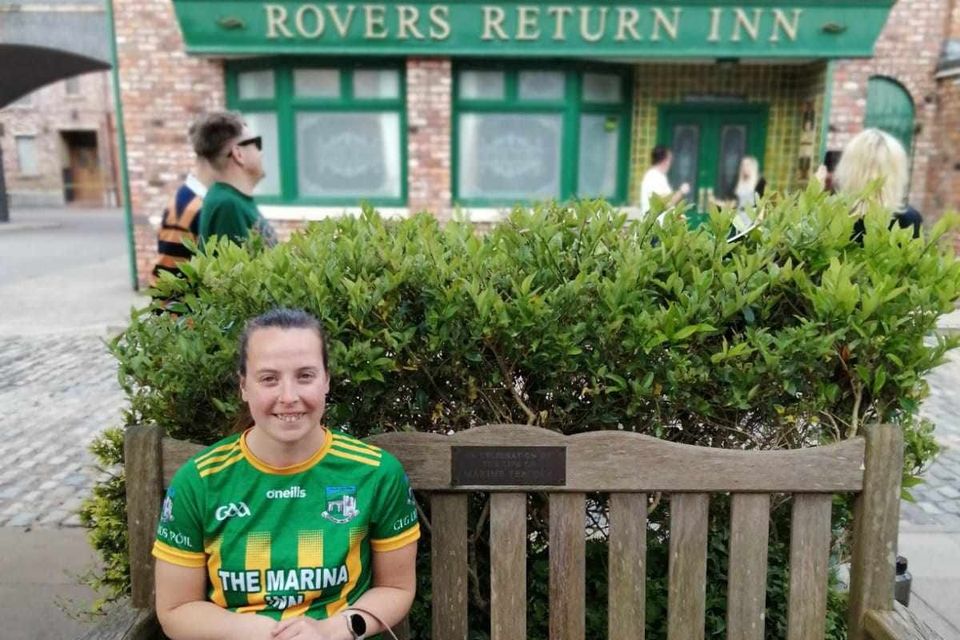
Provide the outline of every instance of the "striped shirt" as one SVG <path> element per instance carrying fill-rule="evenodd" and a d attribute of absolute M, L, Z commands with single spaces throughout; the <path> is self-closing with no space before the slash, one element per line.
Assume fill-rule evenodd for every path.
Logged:
<path fill-rule="evenodd" d="M 158 235 L 158 260 L 153 272 L 156 277 L 162 271 L 167 271 L 180 274 L 179 264 L 190 259 L 193 254 L 184 243 L 185 238 L 197 244 L 201 208 L 207 189 L 194 175 L 188 175 L 185 181 L 178 189 L 165 209 Z"/>

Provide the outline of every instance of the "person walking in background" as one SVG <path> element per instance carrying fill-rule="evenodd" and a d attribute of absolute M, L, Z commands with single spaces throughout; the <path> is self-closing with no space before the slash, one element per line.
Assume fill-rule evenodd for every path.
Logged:
<path fill-rule="evenodd" d="M 253 233 L 258 233 L 269 247 L 277 243 L 275 232 L 259 211 L 252 196 L 256 185 L 265 177 L 262 155 L 262 138 L 254 134 L 238 114 L 231 112 L 214 112 L 204 116 L 198 121 L 193 139 L 195 153 L 211 165 L 215 179 L 204 199 L 199 221 L 199 237 L 201 248 L 212 236 L 225 236 L 239 244 Z"/>
<path fill-rule="evenodd" d="M 197 156 L 192 170 L 177 190 L 164 210 L 158 235 L 158 260 L 153 271 L 154 278 L 159 277 L 160 273 L 165 271 L 180 275 L 180 264 L 190 259 L 192 252 L 183 242 L 187 239 L 196 244 L 199 238 L 200 211 L 209 186 L 213 183 L 213 171 L 208 161 Z M 197 122 L 189 127 L 188 136 L 192 146 L 196 146 L 194 141 L 197 131 Z"/>
<path fill-rule="evenodd" d="M 836 192 L 836 188 L 834 182 L 834 174 L 842 152 L 838 150 L 827 150 L 824 155 L 824 160 L 822 165 L 818 167 L 816 176 L 827 192 L 832 194 Z"/>
<path fill-rule="evenodd" d="M 737 231 L 742 231 L 754 225 L 754 220 L 749 211 L 755 207 L 759 199 L 765 193 L 766 181 L 760 174 L 758 160 L 752 156 L 744 156 L 741 160 L 739 168 L 738 179 L 734 189 L 734 194 L 736 202 L 736 215 L 734 219 L 734 225 Z"/>
<path fill-rule="evenodd" d="M 672 161 L 672 152 L 666 147 L 658 144 L 651 153 L 651 167 L 647 170 L 642 179 L 640 195 L 640 212 L 643 217 L 651 210 L 651 198 L 654 194 L 666 200 L 667 208 L 675 206 L 691 190 L 688 183 L 681 184 L 678 190 L 674 192 L 669 182 L 668 175 Z M 664 214 L 660 214 L 657 220 L 662 222 Z"/>
<path fill-rule="evenodd" d="M 906 202 L 907 195 L 909 162 L 903 146 L 892 136 L 878 129 L 869 128 L 856 135 L 844 149 L 834 173 L 834 185 L 839 193 L 859 195 L 869 188 L 874 181 L 881 180 L 880 188 L 873 196 L 874 200 L 891 212 L 892 218 L 889 227 L 913 228 L 913 238 L 919 238 L 922 221 L 920 213 Z M 867 200 L 860 200 L 854 213 L 859 216 L 854 228 L 853 239 L 861 243 L 865 230 L 862 217 L 871 202 Z"/>

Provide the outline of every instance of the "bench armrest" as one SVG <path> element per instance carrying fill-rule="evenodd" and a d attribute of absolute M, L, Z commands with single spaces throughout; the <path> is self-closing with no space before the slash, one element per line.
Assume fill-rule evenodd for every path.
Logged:
<path fill-rule="evenodd" d="M 139 610 L 132 608 L 127 601 L 112 609 L 100 622 L 97 626 L 89 630 L 77 640 L 158 640 L 163 637 L 154 611 L 145 609 Z"/>
<path fill-rule="evenodd" d="M 900 603 L 894 602 L 894 610 L 886 611 L 868 610 L 864 616 L 864 629 L 869 640 L 944 640 L 941 636 Z"/>

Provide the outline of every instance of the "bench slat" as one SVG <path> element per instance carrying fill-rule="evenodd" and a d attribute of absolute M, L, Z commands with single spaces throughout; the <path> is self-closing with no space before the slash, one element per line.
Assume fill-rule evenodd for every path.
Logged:
<path fill-rule="evenodd" d="M 671 496 L 668 610 L 668 639 L 673 640 L 703 640 L 705 632 L 705 597 L 709 494 L 677 494 Z"/>
<path fill-rule="evenodd" d="M 871 640 L 943 640 L 942 636 L 909 610 L 898 602 L 894 602 L 894 609 L 889 611 L 869 610 L 864 614 L 864 635 Z"/>
<path fill-rule="evenodd" d="M 526 636 L 526 544 L 527 522 L 527 496 L 523 493 L 501 493 L 491 495 L 490 532 L 491 568 L 491 640 L 523 640 Z"/>
<path fill-rule="evenodd" d="M 162 479 L 161 434 L 157 427 L 140 425 L 127 428 L 124 444 L 124 459 L 127 482 L 127 498 L 126 509 L 128 525 L 128 540 L 131 580 L 131 602 L 135 608 L 152 608 L 154 604 L 154 565 L 151 552 L 156 534 L 161 508 L 164 487 Z"/>
<path fill-rule="evenodd" d="M 433 637 L 439 640 L 467 640 L 467 591 L 468 550 L 467 546 L 468 526 L 468 494 L 436 493 L 431 496 L 432 566 L 432 621 Z"/>
<path fill-rule="evenodd" d="M 825 635 L 825 623 L 828 581 L 827 577 L 831 534 L 831 515 L 832 497 L 828 495 L 801 495 L 793 496 L 791 532 L 789 606 L 788 619 L 788 640 L 822 640 Z"/>
<path fill-rule="evenodd" d="M 764 624 L 770 508 L 770 494 L 733 494 L 731 508 L 731 532 L 728 585 L 727 640 L 762 640 L 764 636 Z"/>
<path fill-rule="evenodd" d="M 190 442 L 164 437 L 162 441 L 163 481 L 164 487 L 168 487 L 176 471 L 188 460 L 206 447 Z"/>
<path fill-rule="evenodd" d="M 553 640 L 583 640 L 585 635 L 585 496 L 581 493 L 554 493 L 549 496 L 549 548 L 550 566 L 549 589 L 549 637 Z"/>
<path fill-rule="evenodd" d="M 900 426 L 895 425 L 875 425 L 866 429 L 866 466 L 863 491 L 855 500 L 853 542 L 850 576 L 850 590 L 848 600 L 848 634 L 850 640 L 863 640 L 863 613 L 868 610 L 888 610 L 892 606 L 895 571 L 894 561 L 897 544 L 903 450 L 903 440 Z"/>
<path fill-rule="evenodd" d="M 643 640 L 645 631 L 646 530 L 647 512 L 647 495 L 640 493 L 615 493 L 610 495 L 609 514 L 609 545 L 608 549 L 609 585 L 608 638 L 629 638 L 633 640 Z"/>
<path fill-rule="evenodd" d="M 366 440 L 388 450 L 401 460 L 415 489 L 447 491 L 452 490 L 451 446 L 564 446 L 566 450 L 566 484 L 562 486 L 481 486 L 455 487 L 459 490 L 504 491 L 643 492 L 662 491 L 670 493 L 693 492 L 835 493 L 862 489 L 863 438 L 855 438 L 833 445 L 786 451 L 749 451 L 717 449 L 672 443 L 635 433 L 615 431 L 590 432 L 567 436 L 538 427 L 511 425 L 488 425 L 449 435 L 403 432 L 376 435 Z"/>

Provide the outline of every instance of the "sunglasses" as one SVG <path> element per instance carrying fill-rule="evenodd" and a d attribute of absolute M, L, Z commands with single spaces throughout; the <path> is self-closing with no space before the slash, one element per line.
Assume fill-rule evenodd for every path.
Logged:
<path fill-rule="evenodd" d="M 236 143 L 237 146 L 241 146 L 254 145 L 257 149 L 262 151 L 262 136 L 256 136 L 245 140 L 242 140 Z"/>

